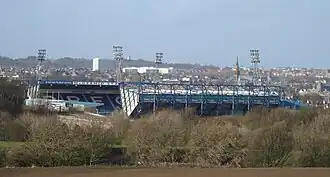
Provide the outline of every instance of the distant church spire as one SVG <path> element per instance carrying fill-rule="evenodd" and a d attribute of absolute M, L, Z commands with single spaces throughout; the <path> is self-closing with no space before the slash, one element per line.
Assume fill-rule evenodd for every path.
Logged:
<path fill-rule="evenodd" d="M 238 85 L 240 85 L 240 69 L 239 62 L 239 58 L 237 55 L 237 59 L 235 67 L 235 75 L 237 82 Z"/>

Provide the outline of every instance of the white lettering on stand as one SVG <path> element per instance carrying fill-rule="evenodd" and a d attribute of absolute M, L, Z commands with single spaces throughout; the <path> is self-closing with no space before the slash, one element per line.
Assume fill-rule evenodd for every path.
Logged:
<path fill-rule="evenodd" d="M 67 96 L 67 100 L 70 101 L 79 101 L 80 100 L 79 97 L 75 96 Z"/>
<path fill-rule="evenodd" d="M 90 96 L 91 100 L 96 103 L 103 103 L 103 97 L 101 96 Z"/>
<path fill-rule="evenodd" d="M 115 102 L 119 105 L 121 105 L 121 98 L 122 97 L 118 96 L 115 98 Z"/>
<path fill-rule="evenodd" d="M 67 95 L 64 96 L 60 94 L 60 99 L 65 98 L 67 98 L 64 100 L 73 101 L 83 101 L 99 103 L 103 103 L 107 105 L 104 106 L 110 107 L 106 109 L 119 109 L 121 106 L 121 97 L 116 95 L 106 95 L 106 94 L 103 96 L 99 95 L 95 96 L 89 95 L 88 94 L 83 96 Z M 53 99 L 59 99 L 50 95 L 47 96 L 44 96 L 44 98 Z M 85 97 L 89 97 L 86 100 L 85 99 Z"/>

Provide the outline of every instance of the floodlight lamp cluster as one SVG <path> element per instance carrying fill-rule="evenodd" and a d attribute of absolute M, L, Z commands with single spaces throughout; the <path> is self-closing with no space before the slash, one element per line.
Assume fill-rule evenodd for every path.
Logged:
<path fill-rule="evenodd" d="M 46 49 L 39 49 L 37 55 L 38 55 L 37 57 L 38 63 L 36 73 L 36 78 L 37 80 L 41 80 L 42 78 L 41 72 L 43 63 L 46 59 Z"/>
<path fill-rule="evenodd" d="M 38 51 L 38 55 L 37 60 L 41 62 L 44 61 L 45 61 L 46 57 L 46 50 L 44 49 L 39 49 Z"/>
<path fill-rule="evenodd" d="M 120 61 L 118 60 L 123 60 L 123 47 L 121 46 L 115 45 L 117 46 L 113 46 L 113 50 L 114 60 Z"/>
<path fill-rule="evenodd" d="M 155 63 L 158 64 L 162 64 L 163 54 L 164 53 L 159 52 L 157 53 L 156 54 L 156 59 Z"/>
<path fill-rule="evenodd" d="M 260 59 L 259 56 L 260 58 L 259 50 L 258 50 L 252 49 L 254 50 L 250 50 L 251 62 L 252 63 L 260 63 Z"/>

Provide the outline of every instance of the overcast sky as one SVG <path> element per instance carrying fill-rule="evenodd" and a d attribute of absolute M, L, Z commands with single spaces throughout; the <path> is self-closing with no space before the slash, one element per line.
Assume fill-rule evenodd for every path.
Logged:
<path fill-rule="evenodd" d="M 293 66 L 330 68 L 330 0 L 324 0 L 0 0 L 0 52 L 1 56 L 24 57 L 35 54 L 39 48 L 46 48 L 49 57 L 54 58 L 66 56 L 92 58 L 92 57 L 111 58 L 113 45 L 122 45 L 126 56 L 131 55 L 133 59 L 141 58 L 149 60 L 154 60 L 156 52 L 164 52 L 164 60 L 168 62 L 184 62 L 206 64 L 214 64 L 220 66 L 227 66 L 235 64 L 236 56 L 240 56 L 240 63 L 249 67 L 249 50 L 253 48 L 260 49 L 260 53 L 262 66 Z"/>

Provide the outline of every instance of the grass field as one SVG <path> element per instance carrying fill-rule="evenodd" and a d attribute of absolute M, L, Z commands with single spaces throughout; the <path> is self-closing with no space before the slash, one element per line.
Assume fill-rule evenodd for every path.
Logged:
<path fill-rule="evenodd" d="M 0 148 L 10 148 L 19 146 L 23 144 L 22 142 L 18 142 L 6 141 L 0 141 Z"/>
<path fill-rule="evenodd" d="M 315 169 L 306 169 L 308 168 L 294 169 L 285 168 L 281 169 L 214 169 L 180 168 L 171 169 L 169 168 L 154 168 L 144 169 L 140 168 L 136 169 L 129 169 L 111 168 L 102 167 L 98 168 L 46 168 L 12 169 L 0 169 L 0 177 L 68 177 L 128 177 L 132 176 L 137 177 L 203 177 L 262 177 L 310 177 L 330 177 L 330 169 L 323 168 Z"/>

